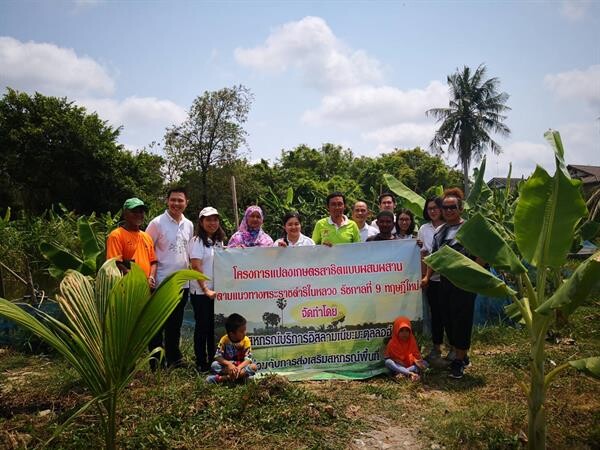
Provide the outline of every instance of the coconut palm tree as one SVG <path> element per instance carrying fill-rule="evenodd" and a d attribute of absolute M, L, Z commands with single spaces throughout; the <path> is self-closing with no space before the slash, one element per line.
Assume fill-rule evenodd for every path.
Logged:
<path fill-rule="evenodd" d="M 0 317 L 5 317 L 33 333 L 58 351 L 79 374 L 93 397 L 61 426 L 60 431 L 77 416 L 94 405 L 98 406 L 107 449 L 115 449 L 117 445 L 117 408 L 120 395 L 130 382 L 135 373 L 151 358 L 162 352 L 159 348 L 143 357 L 149 341 L 161 328 L 180 300 L 180 289 L 185 282 L 194 279 L 207 279 L 204 275 L 196 271 L 182 270 L 171 275 L 151 294 L 144 271 L 135 264 L 127 275 L 121 276 L 114 259 L 109 259 L 100 269 L 95 280 L 73 270 L 68 270 L 60 285 L 60 293 L 56 296 L 65 320 L 60 321 L 40 311 L 27 312 L 24 308 L 0 297 Z"/>
<path fill-rule="evenodd" d="M 446 78 L 450 92 L 450 99 L 448 108 L 436 108 L 428 110 L 426 114 L 435 118 L 441 124 L 430 144 L 431 149 L 441 152 L 446 144 L 449 152 L 457 152 L 463 171 L 465 194 L 468 195 L 469 169 L 471 161 L 477 161 L 485 152 L 488 147 L 495 154 L 500 153 L 501 147 L 489 135 L 494 132 L 507 137 L 510 133 L 510 129 L 502 122 L 507 118 L 503 113 L 511 109 L 505 104 L 509 97 L 506 92 L 498 93 L 499 79 L 494 77 L 486 80 L 486 66 L 482 64 L 473 72 L 467 65 Z"/>

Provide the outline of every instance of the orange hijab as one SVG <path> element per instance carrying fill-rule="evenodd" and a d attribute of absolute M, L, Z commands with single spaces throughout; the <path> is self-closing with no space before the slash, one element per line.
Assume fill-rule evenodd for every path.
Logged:
<path fill-rule="evenodd" d="M 384 356 L 402 364 L 403 366 L 408 367 L 412 366 L 414 362 L 421 359 L 419 349 L 416 340 L 412 331 L 410 320 L 407 317 L 401 316 L 394 320 L 391 338 L 387 345 Z M 408 328 L 410 332 L 409 338 L 405 341 L 401 340 L 398 335 L 398 332 L 403 328 Z"/>

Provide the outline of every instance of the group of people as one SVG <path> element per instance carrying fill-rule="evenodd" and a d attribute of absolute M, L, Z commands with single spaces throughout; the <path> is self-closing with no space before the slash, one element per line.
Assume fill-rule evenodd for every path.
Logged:
<path fill-rule="evenodd" d="M 250 377 L 255 373 L 256 365 L 252 362 L 250 342 L 246 334 L 246 320 L 241 316 L 232 313 L 225 322 L 226 334 L 215 346 L 213 264 L 215 249 L 226 245 L 226 236 L 220 224 L 220 214 L 214 207 L 208 206 L 200 211 L 196 227 L 183 215 L 189 201 L 185 188 L 173 188 L 168 191 L 165 212 L 151 220 L 145 232 L 141 229 L 148 208 L 141 199 L 133 198 L 124 201 L 121 226 L 110 233 L 107 239 L 107 258 L 115 258 L 120 271 L 127 274 L 133 261 L 146 273 L 150 289 L 154 289 L 169 275 L 177 270 L 191 268 L 205 274 L 209 280 L 190 283 L 189 289 L 183 289 L 180 302 L 161 330 L 150 343 L 149 348 L 163 347 L 166 355 L 161 364 L 168 367 L 187 366 L 179 347 L 185 305 L 189 297 L 193 308 L 195 321 L 194 348 L 197 369 L 201 372 L 212 371 L 206 380 L 213 382 Z M 416 238 L 424 257 L 447 244 L 466 255 L 465 249 L 454 238 L 463 221 L 461 217 L 463 195 L 459 188 L 447 189 L 441 197 L 427 200 L 423 213 L 426 222 L 415 235 L 416 222 L 411 211 L 403 208 L 397 209 L 393 193 L 383 193 L 378 197 L 379 211 L 371 224 L 367 224 L 368 208 L 364 201 L 356 201 L 351 209 L 351 218 L 345 215 L 346 199 L 342 192 L 332 192 L 326 199 L 329 216 L 316 222 L 311 238 L 302 233 L 301 217 L 297 211 L 284 214 L 282 222 L 282 237 L 275 240 L 263 230 L 263 210 L 258 206 L 248 206 L 237 230 L 227 242 L 227 247 L 290 247 L 314 245 L 329 246 L 361 242 Z M 449 361 L 451 377 L 462 378 L 468 359 L 475 296 L 458 288 L 423 264 L 422 286 L 425 291 L 430 310 L 433 348 L 426 360 Z M 395 321 L 393 335 L 386 349 L 386 365 L 393 374 L 415 380 L 428 363 L 418 353 L 408 319 L 400 317 Z M 451 349 L 444 359 L 440 353 L 445 331 Z M 151 365 L 153 370 L 158 368 L 159 360 L 153 359 Z M 398 356 L 408 350 L 411 356 Z"/>

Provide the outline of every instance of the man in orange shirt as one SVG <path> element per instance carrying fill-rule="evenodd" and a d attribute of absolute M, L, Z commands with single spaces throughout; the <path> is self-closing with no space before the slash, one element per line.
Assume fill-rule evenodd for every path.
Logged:
<path fill-rule="evenodd" d="M 157 259 L 155 255 L 153 242 L 151 237 L 146 232 L 139 230 L 144 220 L 144 216 L 148 209 L 142 200 L 135 198 L 131 198 L 124 201 L 122 214 L 123 216 L 124 224 L 110 233 L 107 239 L 106 254 L 107 259 L 117 257 L 117 265 L 124 275 L 130 270 L 133 261 L 145 272 L 150 288 L 153 289 L 156 283 L 155 278 L 157 267 Z"/>

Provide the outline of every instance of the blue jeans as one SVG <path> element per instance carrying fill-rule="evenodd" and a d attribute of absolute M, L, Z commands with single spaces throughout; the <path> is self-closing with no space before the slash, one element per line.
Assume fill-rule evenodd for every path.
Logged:
<path fill-rule="evenodd" d="M 250 366 L 254 365 L 251 363 L 243 368 L 242 371 L 242 378 L 246 377 L 250 378 L 256 374 L 256 371 Z M 224 367 L 217 361 L 213 361 L 210 368 L 212 372 L 216 374 L 221 375 Z"/>
<path fill-rule="evenodd" d="M 412 365 L 407 368 L 400 364 L 389 358 L 386 358 L 384 363 L 387 368 L 394 374 L 402 374 L 406 376 L 410 375 L 410 373 L 419 373 L 420 369 L 416 365 Z M 424 360 L 423 362 L 427 367 L 427 364 Z"/>

